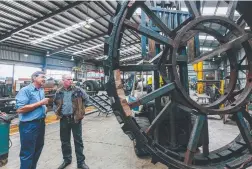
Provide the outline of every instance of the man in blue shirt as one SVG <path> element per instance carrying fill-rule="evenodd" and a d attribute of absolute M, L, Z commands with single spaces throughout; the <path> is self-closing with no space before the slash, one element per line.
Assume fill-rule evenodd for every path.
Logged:
<path fill-rule="evenodd" d="M 32 83 L 25 87 L 21 89 L 18 93 L 16 97 L 16 103 L 17 113 L 19 114 L 19 118 L 20 122 L 19 127 L 21 147 L 20 154 L 20 169 L 36 169 L 36 166 L 44 145 L 45 125 L 44 121 L 46 114 L 46 104 L 48 104 L 48 98 L 45 98 L 44 91 L 41 87 L 42 87 L 45 82 L 45 73 L 41 71 L 34 72 L 31 77 Z"/>

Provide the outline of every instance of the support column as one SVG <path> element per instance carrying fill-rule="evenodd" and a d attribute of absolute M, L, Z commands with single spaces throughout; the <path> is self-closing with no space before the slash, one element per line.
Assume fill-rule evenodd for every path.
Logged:
<path fill-rule="evenodd" d="M 43 64 L 42 71 L 46 72 L 47 66 L 47 56 L 44 56 L 43 59 Z"/>
<path fill-rule="evenodd" d="M 215 70 L 215 80 L 218 80 L 218 70 Z"/>
<path fill-rule="evenodd" d="M 12 67 L 13 65 L 12 70 L 13 68 L 12 75 L 12 93 L 15 97 L 15 81 L 14 77 L 15 73 L 14 70 L 15 72 L 15 66 L 13 63 Z"/>

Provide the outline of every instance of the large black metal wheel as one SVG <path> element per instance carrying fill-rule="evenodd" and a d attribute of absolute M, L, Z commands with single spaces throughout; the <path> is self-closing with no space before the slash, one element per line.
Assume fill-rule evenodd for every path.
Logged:
<path fill-rule="evenodd" d="M 104 63 L 105 75 L 108 76 L 107 89 L 107 93 L 111 98 L 113 111 L 122 127 L 123 130 L 131 139 L 141 143 L 153 158 L 152 162 L 161 162 L 172 168 L 183 169 L 201 169 L 208 168 L 217 169 L 226 167 L 231 168 L 246 167 L 251 159 L 252 147 L 252 138 L 250 131 L 252 120 L 248 112 L 245 111 L 245 105 L 252 88 L 252 49 L 249 40 L 251 37 L 250 33 L 246 33 L 241 25 L 243 17 L 239 18 L 236 22 L 231 19 L 237 6 L 237 2 L 230 2 L 228 10 L 227 17 L 215 16 L 202 16 L 196 7 L 195 3 L 191 1 L 185 2 L 191 16 L 175 29 L 171 30 L 156 16 L 144 2 L 132 1 L 129 2 L 119 2 L 117 12 L 114 18 L 112 19 L 113 25 L 110 36 L 107 41 L 109 47 L 107 60 Z M 214 37 L 218 40 L 220 45 L 215 49 L 189 61 L 193 63 L 210 58 L 219 53 L 226 52 L 229 60 L 231 69 L 229 83 L 224 95 L 209 105 L 205 106 L 199 104 L 190 98 L 186 89 L 183 84 L 183 79 L 185 75 L 181 74 L 179 64 L 180 60 L 179 53 L 180 48 L 199 32 L 204 32 Z M 162 52 L 157 58 L 158 62 L 154 62 L 147 65 L 129 66 L 124 66 L 120 64 L 120 54 L 119 50 L 124 31 L 128 29 L 133 30 L 165 46 Z M 158 71 L 167 84 L 160 88 L 132 103 L 128 103 L 123 89 L 120 70 L 137 71 Z M 236 122 L 241 134 L 228 144 L 214 151 L 209 151 L 208 119 L 208 115 L 221 115 L 223 114 L 232 114 Z M 194 125 L 188 131 L 189 136 L 186 142 L 185 150 L 173 146 L 159 140 L 160 125 L 169 117 L 171 120 L 174 107 L 186 113 L 185 117 L 189 122 L 192 115 L 194 116 L 193 123 L 187 123 Z M 155 117 L 147 129 L 143 130 L 136 121 L 132 115 L 131 108 L 148 102 L 153 100 L 156 102 L 156 110 Z M 137 8 L 141 8 L 148 16 L 157 27 L 161 30 L 162 35 L 142 25 L 136 24 L 132 19 L 132 15 Z M 247 61 L 246 69 L 247 79 L 246 86 L 241 91 L 234 93 L 234 89 L 237 81 L 238 72 L 241 68 L 241 63 L 246 59 Z M 214 24 L 218 24 L 226 28 L 227 33 L 222 34 L 217 31 L 206 26 L 207 23 Z M 236 58 L 237 53 L 242 47 L 246 54 L 241 61 Z M 160 96 L 169 96 L 170 100 L 163 106 L 160 105 Z M 167 139 L 165 134 L 170 136 L 169 140 L 173 139 L 172 133 L 168 132 L 167 133 L 161 133 L 163 139 Z M 232 103 L 219 110 L 219 105 L 227 101 Z M 170 120 L 169 125 L 174 127 L 178 123 Z M 202 153 L 196 153 L 199 146 L 202 146 Z M 187 64 L 188 60 L 183 60 Z M 235 100 L 234 96 L 239 96 Z"/>

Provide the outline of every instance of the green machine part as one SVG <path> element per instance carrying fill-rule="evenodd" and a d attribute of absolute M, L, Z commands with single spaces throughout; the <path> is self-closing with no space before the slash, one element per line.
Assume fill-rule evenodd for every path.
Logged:
<path fill-rule="evenodd" d="M 9 135 L 10 127 L 10 123 L 7 123 L 1 120 L 0 121 L 0 167 L 4 166 L 7 162 L 8 158 L 9 146 Z"/>

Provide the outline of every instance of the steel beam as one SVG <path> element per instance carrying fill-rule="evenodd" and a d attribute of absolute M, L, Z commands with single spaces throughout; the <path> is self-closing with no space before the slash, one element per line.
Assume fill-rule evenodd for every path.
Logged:
<path fill-rule="evenodd" d="M 207 117 L 203 115 L 199 115 L 196 119 L 195 123 L 193 127 L 189 142 L 187 146 L 187 150 L 185 156 L 184 163 L 188 165 L 191 164 L 192 164 L 193 158 L 196 152 L 197 147 L 199 142 L 200 136 L 202 132 L 206 118 Z"/>
<path fill-rule="evenodd" d="M 239 113 L 235 114 L 237 125 L 239 129 L 244 141 L 246 142 L 249 152 L 252 153 L 252 139 L 249 128 L 248 127 L 244 119 L 242 112 L 237 112 Z"/>
<path fill-rule="evenodd" d="M 134 30 L 139 33 L 145 36 L 146 36 L 151 39 L 155 40 L 160 43 L 172 46 L 173 40 L 167 37 L 163 36 L 156 32 L 151 29 L 150 29 L 139 24 L 133 23 L 132 21 L 126 19 L 125 18 L 124 25 L 130 29 Z"/>
<path fill-rule="evenodd" d="M 228 17 L 232 20 L 233 20 L 235 11 L 237 6 L 237 3 L 239 2 L 235 1 L 230 1 L 228 7 L 227 13 L 226 13 Z"/>
<path fill-rule="evenodd" d="M 209 59 L 221 53 L 231 49 L 234 48 L 240 47 L 243 42 L 246 41 L 251 38 L 251 35 L 249 34 L 245 34 L 241 36 L 220 46 L 214 50 L 206 53 L 207 54 L 204 54 L 193 60 L 191 64 L 197 63 L 201 61 L 203 61 L 207 59 Z"/>
<path fill-rule="evenodd" d="M 0 42 L 4 41 L 4 40 L 13 35 L 20 32 L 21 31 L 30 27 L 34 25 L 44 21 L 54 16 L 62 13 L 74 7 L 83 3 L 88 3 L 88 1 L 84 2 L 86 1 L 77 1 L 73 3 L 71 3 L 71 4 L 59 9 L 59 10 L 54 11 L 51 13 L 40 18 L 39 18 L 36 20 L 23 25 L 7 33 L 0 37 Z"/>
<path fill-rule="evenodd" d="M 199 10 L 197 9 L 196 2 L 192 1 L 185 1 L 185 3 L 189 11 L 193 16 L 194 17 L 199 17 L 201 15 Z"/>
<path fill-rule="evenodd" d="M 175 84 L 173 83 L 169 83 L 171 84 L 168 84 L 160 88 L 159 88 L 152 92 L 148 94 L 134 102 L 130 103 L 129 104 L 130 107 L 133 108 L 137 106 L 142 105 L 148 103 L 148 102 L 153 100 L 157 98 L 158 97 L 162 96 L 162 95 L 175 89 Z"/>
<path fill-rule="evenodd" d="M 148 134 L 150 134 L 156 127 L 157 126 L 164 120 L 168 113 L 172 111 L 171 109 L 172 105 L 170 100 L 161 111 L 155 118 L 152 122 L 150 126 L 147 128 L 145 132 Z"/>
<path fill-rule="evenodd" d="M 142 10 L 146 11 L 145 12 L 156 26 L 159 27 L 160 30 L 162 30 L 162 32 L 168 36 L 171 35 L 171 30 L 164 24 L 162 20 L 158 17 L 157 16 L 149 7 L 144 4 L 142 6 Z"/>

